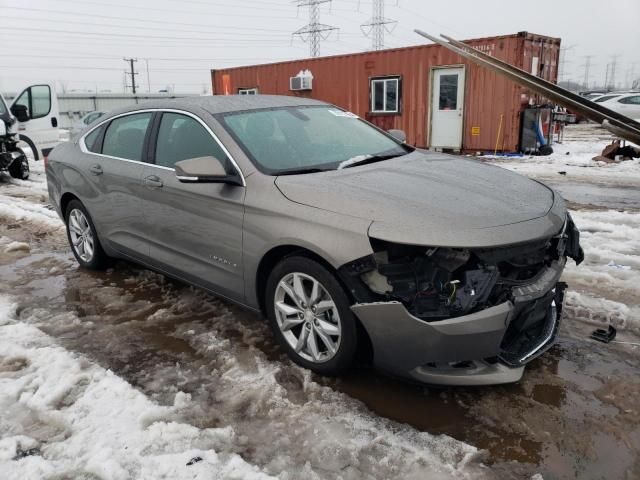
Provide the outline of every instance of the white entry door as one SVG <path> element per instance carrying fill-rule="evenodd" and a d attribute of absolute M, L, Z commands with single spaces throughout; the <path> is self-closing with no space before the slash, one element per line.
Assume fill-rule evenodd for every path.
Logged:
<path fill-rule="evenodd" d="M 448 68 L 433 69 L 431 108 L 431 126 L 430 147 L 435 148 L 441 148 L 460 149 L 462 145 L 465 74 L 464 67 L 452 67 Z"/>

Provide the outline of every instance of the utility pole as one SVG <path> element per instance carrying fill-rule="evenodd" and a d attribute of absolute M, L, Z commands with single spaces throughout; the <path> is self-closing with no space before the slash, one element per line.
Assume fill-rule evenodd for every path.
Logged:
<path fill-rule="evenodd" d="M 371 36 L 373 50 L 380 50 L 384 48 L 384 34 L 386 29 L 390 34 L 397 23 L 397 21 L 385 18 L 384 15 L 385 0 L 373 0 L 372 5 L 372 17 L 366 22 L 361 25 L 361 29 L 366 37 Z M 389 25 L 393 25 L 393 27 L 389 27 Z"/>
<path fill-rule="evenodd" d="M 134 63 L 138 61 L 137 59 L 132 58 L 126 59 L 128 58 L 123 58 L 124 61 L 129 63 L 130 65 L 130 72 L 126 73 L 126 74 L 131 76 L 131 83 L 132 93 L 136 95 L 136 86 L 135 77 L 139 73 L 134 71 Z"/>
<path fill-rule="evenodd" d="M 318 57 L 320 54 L 320 42 L 328 38 L 332 31 L 338 30 L 336 27 L 320 23 L 320 5 L 332 1 L 330 0 L 298 0 L 297 7 L 309 6 L 309 23 L 293 33 L 293 35 L 298 36 L 304 41 L 310 43 L 310 57 Z"/>
<path fill-rule="evenodd" d="M 151 91 L 150 82 L 149 63 L 149 58 L 145 59 L 146 67 L 147 80 L 148 88 L 148 93 L 152 92 Z"/>
<path fill-rule="evenodd" d="M 582 57 L 585 59 L 585 63 L 581 66 L 584 68 L 584 73 L 583 84 L 586 90 L 587 89 L 589 88 L 590 73 L 590 69 L 592 65 L 591 62 L 592 57 L 593 59 L 593 55 L 589 55 Z"/>

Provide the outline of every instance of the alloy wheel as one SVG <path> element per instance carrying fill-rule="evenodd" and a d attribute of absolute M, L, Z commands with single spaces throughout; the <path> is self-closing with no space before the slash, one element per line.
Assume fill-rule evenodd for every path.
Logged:
<path fill-rule="evenodd" d="M 274 298 L 274 306 L 277 324 L 286 341 L 298 355 L 308 361 L 316 363 L 323 363 L 334 357 L 339 349 L 341 337 L 341 324 L 337 306 L 328 292 L 321 283 L 310 275 L 298 272 L 288 274 L 281 279 L 276 288 Z"/>
<path fill-rule="evenodd" d="M 93 257 L 95 249 L 95 243 L 92 231 L 88 221 L 84 213 L 78 209 L 73 209 L 70 213 L 68 219 L 68 226 L 72 247 L 80 259 L 87 263 L 91 261 Z"/>

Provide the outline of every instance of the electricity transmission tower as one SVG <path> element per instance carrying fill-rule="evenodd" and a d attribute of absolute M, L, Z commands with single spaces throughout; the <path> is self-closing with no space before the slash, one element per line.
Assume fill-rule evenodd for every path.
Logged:
<path fill-rule="evenodd" d="M 612 55 L 611 57 L 612 61 L 607 65 L 607 75 L 605 81 L 605 88 L 615 89 L 616 85 L 616 73 L 617 61 L 620 55 Z"/>
<path fill-rule="evenodd" d="M 591 59 L 594 55 L 588 55 L 583 57 L 584 59 L 585 57 L 585 62 L 582 66 L 584 69 L 584 75 L 583 84 L 586 89 L 590 88 L 589 87 L 590 73 L 590 69 L 592 65 L 591 63 Z"/>
<path fill-rule="evenodd" d="M 134 63 L 138 61 L 137 59 L 132 58 L 126 59 L 128 58 L 123 58 L 124 61 L 129 63 L 130 65 L 130 72 L 125 72 L 125 75 L 130 75 L 131 79 L 131 83 L 132 93 L 136 95 L 136 84 L 135 77 L 139 73 L 134 71 Z"/>
<path fill-rule="evenodd" d="M 318 57 L 320 54 L 320 42 L 328 38 L 332 31 L 339 29 L 333 26 L 320 23 L 320 5 L 332 1 L 330 0 L 298 0 L 297 5 L 299 7 L 309 6 L 309 23 L 293 33 L 293 35 L 298 36 L 304 41 L 309 42 L 310 48 L 310 57 Z"/>
<path fill-rule="evenodd" d="M 372 40 L 372 50 L 380 50 L 384 48 L 384 31 L 391 32 L 397 23 L 397 21 L 385 18 L 384 15 L 385 0 L 373 0 L 372 5 L 372 17 L 366 22 L 361 25 L 361 29 L 366 37 L 370 36 Z"/>
<path fill-rule="evenodd" d="M 573 44 L 565 47 L 561 47 L 559 54 L 558 77 L 558 81 L 561 82 L 565 80 L 566 74 L 566 65 L 573 62 L 567 59 L 567 52 L 571 50 L 577 46 Z"/>

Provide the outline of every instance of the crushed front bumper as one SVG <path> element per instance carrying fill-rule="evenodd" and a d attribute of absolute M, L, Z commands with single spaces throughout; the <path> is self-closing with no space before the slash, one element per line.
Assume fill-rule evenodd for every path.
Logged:
<path fill-rule="evenodd" d="M 533 284 L 513 290 L 513 300 L 467 315 L 438 321 L 428 322 L 414 316 L 399 302 L 384 302 L 355 304 L 351 307 L 370 337 L 373 347 L 375 365 L 382 370 L 429 384 L 450 385 L 484 385 L 510 383 L 520 380 L 524 370 L 524 365 L 543 353 L 552 346 L 556 338 L 561 317 L 564 285 L 558 281 L 565 262 L 556 262 Z"/>

